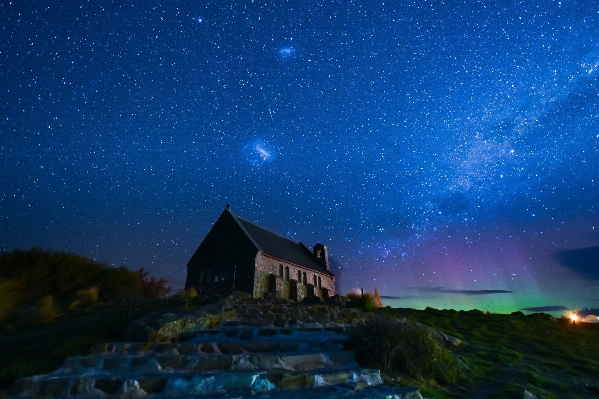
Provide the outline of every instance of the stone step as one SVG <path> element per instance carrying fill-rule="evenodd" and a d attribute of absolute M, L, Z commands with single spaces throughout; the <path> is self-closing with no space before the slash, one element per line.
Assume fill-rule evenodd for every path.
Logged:
<path fill-rule="evenodd" d="M 299 352 L 304 353 L 310 353 L 336 351 L 343 348 L 343 341 L 339 340 L 318 341 L 282 340 L 254 340 L 246 342 L 221 340 L 220 342 L 209 341 L 197 342 L 148 344 L 144 343 L 113 343 L 96 345 L 90 350 L 90 354 L 107 357 L 114 356 L 136 356 L 159 355 L 203 355 L 226 354 L 287 353 Z"/>
<path fill-rule="evenodd" d="M 382 384 L 379 370 L 369 369 L 357 369 L 335 370 L 328 369 L 303 372 L 250 371 L 228 372 L 220 372 L 164 373 L 159 375 L 145 374 L 124 374 L 109 376 L 89 375 L 60 376 L 44 375 L 25 378 L 18 380 L 15 385 L 15 397 L 39 398 L 64 398 L 103 397 L 107 398 L 140 397 L 151 393 L 153 398 L 169 398 L 210 395 L 237 394 L 246 395 L 271 392 L 300 390 L 344 385 L 349 389 L 361 389 Z"/>
<path fill-rule="evenodd" d="M 335 367 L 357 367 L 353 351 L 336 351 L 312 353 L 244 354 L 219 354 L 185 355 L 170 353 L 168 355 L 158 354 L 135 356 L 108 356 L 92 355 L 83 357 L 71 357 L 66 359 L 62 367 L 52 372 L 53 376 L 78 374 L 93 375 L 112 375 L 126 373 L 169 373 L 175 371 L 206 371 L 265 370 L 276 369 L 292 371 L 304 371 Z"/>
<path fill-rule="evenodd" d="M 228 326 L 227 328 L 203 330 L 187 334 L 177 342 L 156 343 L 120 342 L 94 345 L 91 349 L 91 354 L 127 354 L 158 353 L 186 354 L 203 353 L 229 353 L 236 343 L 236 353 L 249 353 L 282 351 L 286 352 L 295 351 L 317 351 L 341 349 L 348 336 L 348 327 L 330 328 L 324 328 L 320 327 L 291 329 L 287 328 L 240 328 L 236 326 Z M 224 343 L 231 344 L 229 349 L 225 348 Z"/>
<path fill-rule="evenodd" d="M 303 389 L 305 390 L 287 391 L 277 391 L 264 393 L 256 397 L 263 399 L 304 399 L 308 398 L 329 399 L 423 399 L 419 390 L 417 387 L 407 387 L 387 386 L 383 385 L 366 387 L 362 389 L 356 389 L 350 386 L 344 385 L 331 386 Z M 202 397 L 202 399 L 240 399 L 239 397 L 226 394 L 222 396 L 212 396 Z"/>
<path fill-rule="evenodd" d="M 305 324 L 301 327 L 287 328 L 280 328 L 269 326 L 260 328 L 231 326 L 224 325 L 217 329 L 208 329 L 190 333 L 180 337 L 180 341 L 192 342 L 213 341 L 258 341 L 262 340 L 273 341 L 287 341 L 309 343 L 334 343 L 334 346 L 347 340 L 351 327 L 344 326 L 330 327 L 324 327 L 319 324 L 315 323 L 310 325 Z"/>

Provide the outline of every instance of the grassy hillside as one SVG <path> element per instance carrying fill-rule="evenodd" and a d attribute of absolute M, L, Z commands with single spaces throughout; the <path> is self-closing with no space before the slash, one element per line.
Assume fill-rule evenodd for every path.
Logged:
<path fill-rule="evenodd" d="M 67 312 L 54 322 L 44 324 L 24 323 L 13 325 L 0 324 L 0 384 L 0 391 L 9 389 L 17 378 L 49 372 L 59 367 L 67 357 L 84 355 L 88 354 L 91 346 L 96 343 L 121 341 L 125 339 L 125 327 L 128 322 L 155 311 L 159 312 L 185 308 L 186 299 L 178 296 L 167 298 L 144 299 L 139 298 L 131 302 L 115 303 L 102 308 L 94 308 L 85 312 Z"/>
<path fill-rule="evenodd" d="M 564 319 L 556 319 L 544 314 L 483 314 L 477 311 L 463 312 L 429 309 L 423 310 L 380 308 L 373 311 L 394 320 L 400 318 L 424 324 L 464 341 L 465 345 L 448 347 L 451 352 L 439 347 L 427 348 L 439 344 L 434 340 L 422 339 L 414 345 L 405 345 L 412 350 L 410 358 L 415 359 L 424 353 L 431 359 L 443 358 L 448 367 L 431 367 L 431 363 L 412 366 L 411 372 L 401 372 L 402 368 L 389 367 L 384 377 L 388 383 L 419 386 L 426 397 L 445 398 L 522 398 L 522 391 L 527 390 L 543 399 L 572 398 L 599 398 L 599 324 L 572 323 Z M 0 390 L 7 390 L 16 378 L 48 372 L 60 366 L 66 357 L 87 354 L 91 345 L 95 343 L 124 340 L 124 328 L 127 322 L 154 311 L 161 312 L 185 309 L 186 299 L 180 295 L 171 298 L 133 301 L 131 308 L 129 300 L 105 302 L 105 306 L 76 311 L 65 311 L 54 323 L 0 323 Z M 57 304 L 67 304 L 77 298 L 77 293 L 89 286 L 89 281 L 65 285 L 56 294 Z M 54 290 L 48 280 L 40 280 L 45 282 L 38 294 L 24 292 L 31 301 Z M 401 340 L 422 337 L 417 333 L 407 331 L 407 335 L 395 334 Z M 361 362 L 374 362 L 373 366 L 383 368 L 376 363 L 381 359 L 358 356 Z M 13 276 L 3 281 L 22 281 L 22 274 Z M 46 278 L 52 281 L 64 281 L 58 278 L 53 280 L 49 271 Z M 99 292 L 118 292 L 118 286 L 110 290 Z M 368 336 L 375 336 L 376 330 Z"/>
<path fill-rule="evenodd" d="M 35 247 L 29 250 L 17 250 L 0 253 L 0 321 L 12 318 L 18 318 L 25 312 L 35 312 L 34 306 L 42 310 L 41 321 L 50 322 L 72 305 L 76 308 L 78 304 L 72 304 L 77 301 L 84 306 L 99 301 L 116 301 L 141 295 L 143 277 L 140 273 L 131 271 L 124 267 L 115 268 L 74 253 L 58 252 Z M 30 306 L 21 310 L 19 315 L 14 313 L 25 306 Z"/>
<path fill-rule="evenodd" d="M 452 385 L 436 386 L 434 382 L 413 381 L 424 388 L 425 393 L 440 398 L 521 398 L 525 389 L 542 398 L 599 398 L 599 324 L 572 323 L 567 319 L 555 319 L 545 314 L 533 314 L 526 316 L 522 314 L 484 314 L 477 312 L 461 312 L 428 308 L 424 310 L 403 309 L 383 310 L 394 316 L 420 322 L 465 341 L 467 345 L 452 350 L 467 366 L 458 382 Z"/>
<path fill-rule="evenodd" d="M 162 296 L 170 291 L 164 279 L 148 278 L 148 273 L 142 270 L 135 272 L 123 267 L 115 268 L 74 253 L 52 251 L 36 247 L 29 250 L 17 250 L 0 253 L 0 390 L 8 388 L 17 377 L 45 373 L 59 366 L 68 357 L 87 353 L 93 343 L 123 339 L 123 329 L 127 320 L 180 302 L 178 298 L 147 300 L 149 298 Z"/>

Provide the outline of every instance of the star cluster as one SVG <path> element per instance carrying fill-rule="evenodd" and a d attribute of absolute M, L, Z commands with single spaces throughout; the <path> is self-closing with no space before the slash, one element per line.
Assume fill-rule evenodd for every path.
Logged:
<path fill-rule="evenodd" d="M 329 245 L 341 293 L 354 288 L 379 289 L 390 305 L 507 311 L 537 306 L 599 307 L 597 260 L 581 267 L 560 260 L 560 251 L 584 251 L 599 245 L 599 83 L 599 7 L 594 1 L 535 1 L 511 3 L 480 1 L 377 2 L 361 1 L 204 2 L 151 0 L 140 4 L 116 1 L 48 4 L 1 3 L 0 60 L 0 244 L 3 250 L 39 246 L 77 252 L 111 264 L 147 269 L 180 287 L 186 272 L 185 265 L 227 202 L 242 217 L 308 245 L 320 242 Z"/>

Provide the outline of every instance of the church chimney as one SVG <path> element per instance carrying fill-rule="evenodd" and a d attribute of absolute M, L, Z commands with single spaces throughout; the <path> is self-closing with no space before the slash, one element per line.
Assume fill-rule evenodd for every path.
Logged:
<path fill-rule="evenodd" d="M 317 264 L 327 271 L 330 271 L 330 265 L 328 255 L 328 251 L 327 247 L 319 243 L 317 243 L 314 247 L 313 249 Z"/>

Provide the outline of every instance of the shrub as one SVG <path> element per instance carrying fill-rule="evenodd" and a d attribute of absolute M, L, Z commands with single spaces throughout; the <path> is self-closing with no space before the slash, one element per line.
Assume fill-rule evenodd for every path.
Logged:
<path fill-rule="evenodd" d="M 149 272 L 142 268 L 137 272 L 141 278 L 142 285 L 141 287 L 142 293 L 145 297 L 150 298 L 159 298 L 163 297 L 167 295 L 172 291 L 172 287 L 167 286 L 168 281 L 162 277 L 158 281 L 152 276 L 149 280 L 148 277 Z"/>
<path fill-rule="evenodd" d="M 61 314 L 60 307 L 55 304 L 52 296 L 49 295 L 44 297 L 38 302 L 38 306 L 41 312 L 40 313 L 38 321 L 41 323 L 49 323 L 55 320 Z"/>
<path fill-rule="evenodd" d="M 346 296 L 349 300 L 347 307 L 361 308 L 366 311 L 373 311 L 379 307 L 376 302 L 373 295 L 371 293 L 367 292 L 363 294 L 353 291 L 346 294 Z"/>
<path fill-rule="evenodd" d="M 76 294 L 75 296 L 77 301 L 78 301 L 85 305 L 90 305 L 98 301 L 98 287 L 94 286 L 84 290 L 79 290 Z"/>
<path fill-rule="evenodd" d="M 8 294 L 13 307 L 35 304 L 47 295 L 51 295 L 56 302 L 65 305 L 72 302 L 74 297 L 82 290 L 87 290 L 92 284 L 98 287 L 98 297 L 113 300 L 128 298 L 141 294 L 141 279 L 138 273 L 129 270 L 124 267 L 115 268 L 74 253 L 60 252 L 35 247 L 27 251 L 16 249 L 11 252 L 0 252 L 0 285 L 9 284 L 14 295 Z M 0 290 L 0 304 L 4 296 L 4 290 Z M 14 281 L 18 282 L 18 291 L 14 289 L 15 285 Z"/>
<path fill-rule="evenodd" d="M 417 323 L 384 317 L 377 317 L 369 320 L 365 323 L 357 326 L 348 341 L 348 346 L 355 351 L 358 362 L 364 366 L 378 368 L 386 372 L 399 372 L 418 379 L 430 379 L 447 383 L 454 383 L 459 374 L 460 368 L 457 360 L 451 351 L 445 348 L 440 338 L 430 329 Z"/>
<path fill-rule="evenodd" d="M 188 299 L 192 299 L 198 296 L 197 292 L 196 291 L 193 287 L 189 289 L 185 289 L 178 292 L 178 295 L 183 298 Z"/>
<path fill-rule="evenodd" d="M 98 301 L 98 287 L 94 286 L 84 290 L 79 290 L 75 295 L 75 301 L 70 304 L 67 310 L 77 310 L 82 307 L 88 306 Z"/>
<path fill-rule="evenodd" d="M 24 285 L 22 281 L 14 280 L 0 280 L 0 320 L 4 320 L 7 315 L 14 310 L 21 304 L 22 300 L 22 293 L 24 290 Z"/>
<path fill-rule="evenodd" d="M 192 288 L 179 291 L 178 294 L 179 297 L 185 300 L 185 305 L 186 309 L 191 310 L 196 308 L 199 301 L 198 300 L 198 295 L 195 289 L 196 288 Z"/>

